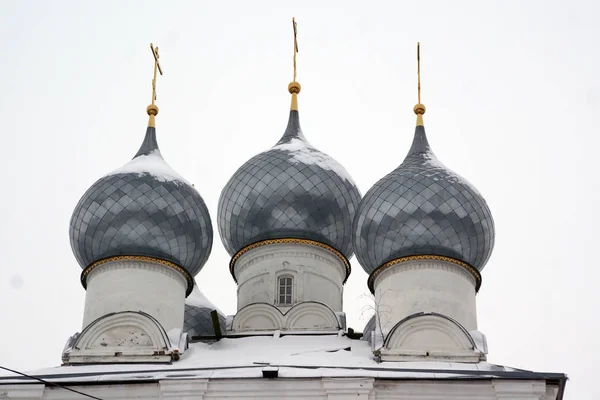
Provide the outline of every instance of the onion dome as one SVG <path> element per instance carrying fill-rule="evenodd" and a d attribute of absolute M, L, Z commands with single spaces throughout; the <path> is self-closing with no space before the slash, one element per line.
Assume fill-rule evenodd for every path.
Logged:
<path fill-rule="evenodd" d="M 374 329 L 375 331 L 376 325 L 376 319 L 374 314 L 367 322 L 364 327 L 363 332 L 362 340 L 368 341 L 370 342 Z"/>
<path fill-rule="evenodd" d="M 419 104 L 414 108 L 419 118 L 412 145 L 405 159 L 401 165 L 374 185 L 361 201 L 355 222 L 353 239 L 357 257 L 366 272 L 372 275 L 385 264 L 404 257 L 420 255 L 446 257 L 464 264 L 476 274 L 482 270 L 491 254 L 494 242 L 494 222 L 486 201 L 470 183 L 444 166 L 435 156 L 428 142 L 422 120 L 426 108 Z"/>
<path fill-rule="evenodd" d="M 184 325 L 183 332 L 187 333 L 189 338 L 200 336 L 215 336 L 214 326 L 212 320 L 211 311 L 217 311 L 221 332 L 225 333 L 226 327 L 226 318 L 204 295 L 199 289 L 197 285 L 195 285 L 190 295 L 186 298 L 185 302 Z"/>
<path fill-rule="evenodd" d="M 159 111 L 154 104 L 148 107 L 150 120 L 143 143 L 133 159 L 122 167 L 101 178 L 90 187 L 77 204 L 70 221 L 70 241 L 75 257 L 84 270 L 82 281 L 85 287 L 85 275 L 93 266 L 104 260 L 125 256 L 143 256 L 184 270 L 188 274 L 188 281 L 201 270 L 211 251 L 213 235 L 210 217 L 206 206 L 202 198 L 193 186 L 173 170 L 164 160 L 157 144 L 154 117 Z M 188 291 L 193 289 L 190 283 Z"/>
<path fill-rule="evenodd" d="M 254 243 L 269 239 L 306 239 L 329 245 L 349 259 L 353 253 L 351 237 L 352 223 L 360 198 L 359 190 L 347 171 L 334 159 L 313 147 L 305 138 L 300 126 L 296 95 L 300 90 L 300 85 L 293 81 L 289 87 L 292 98 L 292 106 L 286 131 L 274 147 L 253 157 L 239 168 L 224 187 L 219 200 L 218 211 L 218 226 L 220 235 L 226 249 L 232 255 Z"/>
<path fill-rule="evenodd" d="M 422 118 L 427 108 L 421 103 L 420 66 L 420 45 L 417 43 L 418 79 L 418 104 L 413 108 L 418 120 L 412 145 L 402 164 L 375 184 L 362 199 L 353 227 L 353 241 L 357 257 L 364 270 L 370 274 L 368 282 L 370 290 L 374 291 L 373 283 L 377 274 L 389 266 L 412 259 L 433 259 L 451 262 L 468 270 L 476 279 L 476 291 L 481 283 L 480 272 L 490 257 L 494 243 L 495 230 L 491 213 L 485 200 L 477 190 L 463 178 L 444 166 L 433 153 L 427 139 Z"/>

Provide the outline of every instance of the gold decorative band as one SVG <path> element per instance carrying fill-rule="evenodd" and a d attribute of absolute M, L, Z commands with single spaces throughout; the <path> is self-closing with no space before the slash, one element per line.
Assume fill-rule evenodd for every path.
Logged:
<path fill-rule="evenodd" d="M 87 277 L 91 272 L 92 270 L 101 265 L 115 261 L 141 261 L 160 265 L 174 270 L 184 275 L 187 283 L 186 297 L 190 294 L 193 289 L 194 283 L 193 278 L 187 270 L 172 262 L 152 257 L 144 256 L 129 256 L 125 255 L 123 256 L 115 256 L 102 259 L 91 264 L 82 271 L 81 278 L 81 282 L 84 288 L 87 288 Z"/>
<path fill-rule="evenodd" d="M 415 255 L 413 256 L 408 256 L 397 258 L 382 265 L 372 272 L 368 279 L 368 286 L 372 294 L 374 294 L 374 282 L 376 277 L 385 270 L 395 265 L 412 261 L 432 260 L 435 261 L 444 261 L 461 267 L 471 274 L 475 278 L 476 284 L 476 292 L 478 291 L 481 285 L 481 275 L 479 271 L 470 265 L 464 262 L 454 258 L 444 256 L 432 255 Z"/>
<path fill-rule="evenodd" d="M 234 273 L 234 266 L 236 261 L 244 254 L 256 248 L 268 245 L 277 244 L 303 244 L 322 248 L 331 252 L 336 256 L 344 263 L 346 270 L 346 275 L 343 282 L 344 284 L 346 282 L 351 272 L 351 267 L 347 258 L 340 252 L 334 248 L 324 243 L 308 239 L 286 238 L 282 238 L 278 239 L 268 239 L 253 243 L 243 248 L 236 253 L 235 253 L 230 262 L 229 268 L 235 282 L 238 283 Z"/>

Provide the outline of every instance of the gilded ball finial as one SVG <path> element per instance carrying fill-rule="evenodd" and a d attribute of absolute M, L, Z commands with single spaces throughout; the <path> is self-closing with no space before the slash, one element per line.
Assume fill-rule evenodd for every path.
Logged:
<path fill-rule="evenodd" d="M 426 108 L 423 104 L 419 103 L 414 106 L 414 113 L 417 115 L 422 115 L 425 113 L 426 109 Z"/>
<path fill-rule="evenodd" d="M 288 90 L 290 94 L 292 94 L 296 93 L 296 94 L 300 93 L 301 89 L 301 85 L 298 82 L 294 81 L 288 85 Z"/>
<path fill-rule="evenodd" d="M 157 115 L 159 110 L 157 106 L 153 104 L 147 107 L 147 114 L 150 115 L 156 116 Z"/>

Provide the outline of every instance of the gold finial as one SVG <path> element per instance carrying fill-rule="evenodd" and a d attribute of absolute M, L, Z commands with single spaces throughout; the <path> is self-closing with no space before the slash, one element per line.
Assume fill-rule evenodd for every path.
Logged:
<path fill-rule="evenodd" d="M 414 107 L 414 111 L 417 116 L 417 126 L 423 126 L 423 119 L 422 115 L 424 114 L 426 110 L 425 106 L 421 102 L 421 96 L 420 73 L 420 41 L 417 44 L 417 62 L 418 84 L 418 103 Z"/>
<path fill-rule="evenodd" d="M 158 113 L 158 108 L 155 104 L 156 97 L 156 87 L 157 69 L 161 76 L 163 73 L 161 66 L 159 62 L 159 56 L 158 47 L 155 48 L 151 42 L 150 46 L 154 59 L 154 71 L 152 83 L 152 99 L 151 104 L 147 108 L 147 112 L 149 116 L 148 127 L 155 127 L 155 117 Z"/>
<path fill-rule="evenodd" d="M 288 90 L 291 95 L 292 93 L 291 110 L 298 110 L 297 98 L 297 94 L 300 93 L 301 86 L 296 80 L 297 69 L 296 66 L 296 56 L 298 52 L 297 33 L 297 25 L 294 18 L 292 18 L 293 26 L 294 41 L 293 70 L 293 80 L 288 86 Z"/>

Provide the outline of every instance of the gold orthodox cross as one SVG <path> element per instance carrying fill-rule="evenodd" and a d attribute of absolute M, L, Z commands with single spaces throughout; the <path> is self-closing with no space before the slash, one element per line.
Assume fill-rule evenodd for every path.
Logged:
<path fill-rule="evenodd" d="M 156 97 L 156 87 L 157 69 L 161 76 L 163 73 L 161 66 L 159 62 L 159 57 L 158 47 L 155 48 L 151 42 L 150 46 L 155 61 L 154 64 L 154 73 L 152 83 L 152 105 L 156 104 L 155 103 Z"/>
<path fill-rule="evenodd" d="M 294 18 L 292 18 L 294 39 L 293 73 L 293 80 L 288 86 L 288 90 L 291 95 L 292 93 L 292 99 L 291 106 L 290 110 L 294 111 L 298 110 L 297 98 L 297 94 L 300 93 L 301 88 L 300 84 L 296 80 L 297 71 L 296 64 L 296 56 L 298 51 L 297 34 L 297 25 Z"/>
<path fill-rule="evenodd" d="M 418 104 L 421 104 L 421 95 L 420 76 L 420 42 L 418 42 L 417 45 L 417 54 L 418 74 Z"/>
<path fill-rule="evenodd" d="M 414 106 L 414 111 L 417 116 L 417 126 L 423 126 L 423 117 L 422 117 L 426 110 L 425 106 L 421 102 L 421 97 L 420 74 L 420 44 L 418 41 L 417 46 L 417 64 L 418 86 L 418 103 Z"/>
<path fill-rule="evenodd" d="M 294 42 L 294 56 L 293 61 L 294 71 L 293 80 L 295 83 L 296 79 L 296 55 L 298 52 L 297 33 L 297 25 L 295 21 L 295 18 L 292 19 L 293 24 Z"/>

